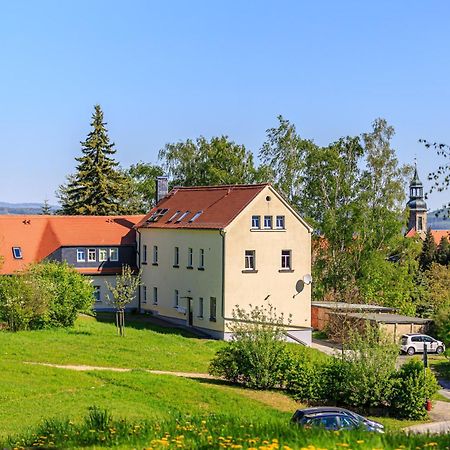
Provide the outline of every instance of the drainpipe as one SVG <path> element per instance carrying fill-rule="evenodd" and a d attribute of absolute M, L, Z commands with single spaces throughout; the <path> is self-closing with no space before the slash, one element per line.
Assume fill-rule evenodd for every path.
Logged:
<path fill-rule="evenodd" d="M 141 268 L 141 251 L 140 253 L 141 245 L 141 235 L 140 231 L 136 228 L 136 232 L 138 236 L 137 253 L 138 258 L 137 259 L 137 263 L 138 269 L 140 272 Z M 138 312 L 141 313 L 141 286 L 139 286 L 138 289 Z"/>
<path fill-rule="evenodd" d="M 225 237 L 226 233 L 222 228 L 219 232 L 222 238 L 222 295 L 221 304 L 222 312 L 222 316 L 224 320 L 224 339 L 225 337 L 225 322 L 224 305 L 225 283 Z"/>

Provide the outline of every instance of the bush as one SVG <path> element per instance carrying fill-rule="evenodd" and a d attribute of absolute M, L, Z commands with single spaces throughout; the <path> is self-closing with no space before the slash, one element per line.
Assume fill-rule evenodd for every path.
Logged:
<path fill-rule="evenodd" d="M 228 380 L 242 383 L 249 387 L 259 389 L 268 389 L 281 384 L 283 380 L 283 374 L 288 355 L 286 342 L 284 340 L 284 315 L 277 315 L 275 308 L 269 304 L 268 308 L 258 306 L 251 309 L 249 313 L 238 307 L 233 312 L 233 323 L 228 327 L 233 334 L 232 340 L 223 349 L 218 351 L 210 365 L 209 372 L 214 375 L 223 377 Z"/>
<path fill-rule="evenodd" d="M 38 329 L 50 326 L 60 326 L 67 327 L 73 325 L 78 312 L 91 312 L 93 302 L 93 289 L 89 280 L 65 263 L 51 262 L 45 262 L 32 265 L 25 271 L 13 276 L 0 276 L 0 320 L 6 323 L 9 330 L 14 331 L 33 329 Z"/>
<path fill-rule="evenodd" d="M 287 363 L 284 372 L 284 381 L 286 388 L 296 400 L 317 402 L 324 399 L 327 388 L 327 381 L 326 376 L 328 364 L 321 364 L 302 357 L 292 354 L 287 358 Z"/>
<path fill-rule="evenodd" d="M 438 391 L 438 384 L 436 379 L 430 369 L 424 369 L 423 364 L 417 360 L 411 360 L 402 366 L 393 377 L 394 387 L 391 402 L 391 406 L 397 416 L 408 419 L 421 419 L 426 417 L 427 413 L 425 409 L 425 400 L 430 399 Z"/>
<path fill-rule="evenodd" d="M 50 287 L 46 281 L 34 278 L 28 273 L 15 276 L 0 276 L 0 319 L 7 324 L 8 329 L 13 331 L 42 328 L 48 320 L 48 307 L 51 298 Z"/>
<path fill-rule="evenodd" d="M 333 382 L 333 392 L 328 392 L 329 396 L 334 397 L 337 402 L 344 403 L 350 406 L 363 407 L 377 407 L 389 405 L 392 389 L 392 375 L 395 371 L 398 349 L 390 337 L 383 334 L 377 328 L 368 325 L 363 334 L 355 333 L 351 334 L 340 361 L 335 361 L 331 369 L 337 378 Z"/>
<path fill-rule="evenodd" d="M 51 293 L 50 300 L 48 307 L 48 316 L 47 325 L 67 327 L 73 326 L 78 313 L 92 313 L 93 297 L 93 289 L 90 280 L 79 273 L 65 262 L 61 263 L 57 262 L 44 262 L 31 265 L 29 269 L 31 276 L 49 287 Z"/>

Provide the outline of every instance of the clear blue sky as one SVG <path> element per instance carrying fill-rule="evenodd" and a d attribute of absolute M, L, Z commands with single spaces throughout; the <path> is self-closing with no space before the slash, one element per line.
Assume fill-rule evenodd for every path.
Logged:
<path fill-rule="evenodd" d="M 54 190 L 74 168 L 74 158 L 80 151 L 79 141 L 85 138 L 94 104 L 99 102 L 104 110 L 111 138 L 116 142 L 118 159 L 124 167 L 139 160 L 156 162 L 157 152 L 165 143 L 197 137 L 223 134 L 257 152 L 265 137 L 265 130 L 276 124 L 276 115 L 282 114 L 296 124 L 301 134 L 323 145 L 344 135 L 366 132 L 376 117 L 385 117 L 396 129 L 395 146 L 402 162 L 411 163 L 417 154 L 422 179 L 439 161 L 416 141 L 422 137 L 449 143 L 450 67 L 450 1 L 302 1 L 298 0 L 248 1 L 99 1 L 1 1 L 0 12 L 0 152 L 0 200 L 13 202 L 50 200 L 55 203 Z M 430 198 L 428 206 L 437 207 L 450 197 L 450 191 Z"/>

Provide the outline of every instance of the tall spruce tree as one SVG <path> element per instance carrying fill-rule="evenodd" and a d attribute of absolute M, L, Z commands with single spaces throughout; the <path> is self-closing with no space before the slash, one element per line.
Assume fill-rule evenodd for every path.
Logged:
<path fill-rule="evenodd" d="M 51 208 L 47 199 L 45 199 L 43 204 L 41 208 L 41 215 L 51 215 L 52 213 Z"/>
<path fill-rule="evenodd" d="M 419 258 L 420 269 L 423 271 L 430 269 L 431 265 L 436 259 L 436 253 L 437 247 L 435 242 L 430 228 L 428 228 L 424 242 L 423 241 L 422 251 Z"/>
<path fill-rule="evenodd" d="M 92 116 L 92 130 L 88 135 L 85 141 L 81 142 L 82 148 L 82 156 L 76 158 L 77 163 L 76 173 L 67 177 L 67 183 L 59 188 L 57 195 L 61 202 L 61 213 L 69 215 L 111 215 L 124 213 L 123 206 L 127 189 L 127 182 L 117 163 L 112 156 L 116 153 L 115 144 L 110 142 L 100 105 L 95 105 L 95 110 Z"/>
<path fill-rule="evenodd" d="M 442 265 L 449 265 L 450 263 L 450 244 L 448 240 L 444 235 L 441 239 L 437 249 L 436 256 L 436 262 Z"/>

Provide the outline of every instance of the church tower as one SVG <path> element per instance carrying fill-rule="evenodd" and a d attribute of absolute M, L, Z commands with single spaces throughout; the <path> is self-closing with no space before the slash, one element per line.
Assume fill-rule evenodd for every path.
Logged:
<path fill-rule="evenodd" d="M 416 164 L 415 169 L 414 176 L 410 183 L 409 190 L 410 197 L 407 205 L 409 209 L 409 217 L 408 230 L 415 229 L 418 234 L 423 238 L 427 230 L 427 205 L 424 199 L 423 190 L 423 185 L 419 178 Z"/>

